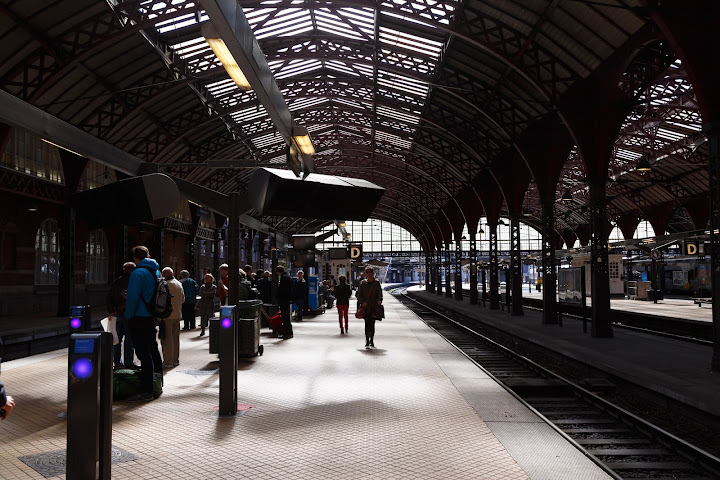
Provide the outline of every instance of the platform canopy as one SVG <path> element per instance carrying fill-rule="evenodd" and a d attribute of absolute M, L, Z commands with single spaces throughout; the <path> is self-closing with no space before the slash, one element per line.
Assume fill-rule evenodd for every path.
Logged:
<path fill-rule="evenodd" d="M 558 182 L 549 182 L 556 202 L 556 231 L 573 232 L 588 226 L 587 167 L 573 122 L 573 108 L 583 109 L 582 94 L 614 65 L 623 65 L 613 85 L 621 85 L 625 115 L 616 137 L 607 169 L 609 218 L 645 218 L 665 210 L 669 232 L 694 230 L 689 204 L 707 198 L 706 150 L 698 103 L 682 62 L 654 22 L 653 11 L 637 0 L 582 1 L 578 0 L 435 0 L 239 1 L 240 5 L 295 124 L 306 128 L 315 147 L 314 166 L 316 173 L 365 179 L 387 190 L 372 216 L 400 225 L 419 238 L 429 222 L 456 206 L 481 202 L 484 215 L 497 189 L 501 215 L 520 199 L 526 223 L 541 228 L 540 203 L 545 156 L 532 154 L 541 142 L 557 142 L 562 156 Z M 0 89 L 144 161 L 161 164 L 163 172 L 223 192 L 246 191 L 254 167 L 206 168 L 208 160 L 254 160 L 257 167 L 284 168 L 287 156 L 287 135 L 281 134 L 255 91 L 240 89 L 220 63 L 201 31 L 210 18 L 198 0 L 0 0 Z M 329 222 L 254 214 L 260 221 L 288 234 L 315 232 Z M 654 164 L 651 173 L 634 171 L 643 158 Z M 560 124 L 565 132 L 545 136 L 547 124 Z M 567 190 L 573 201 L 559 200 Z"/>

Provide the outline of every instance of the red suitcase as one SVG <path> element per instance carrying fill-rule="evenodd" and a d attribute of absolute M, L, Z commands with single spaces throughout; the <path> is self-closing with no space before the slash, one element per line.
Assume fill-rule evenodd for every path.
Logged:
<path fill-rule="evenodd" d="M 268 322 L 270 327 L 275 334 L 276 334 L 280 333 L 282 322 L 282 317 L 280 312 L 279 312 L 274 315 L 268 318 Z"/>

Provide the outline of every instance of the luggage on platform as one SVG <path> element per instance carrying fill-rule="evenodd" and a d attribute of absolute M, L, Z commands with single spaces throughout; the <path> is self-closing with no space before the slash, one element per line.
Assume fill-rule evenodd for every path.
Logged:
<path fill-rule="evenodd" d="M 272 329 L 273 333 L 278 334 L 281 332 L 282 318 L 281 312 L 277 312 L 276 314 L 268 318 L 269 327 Z"/>
<path fill-rule="evenodd" d="M 124 369 L 120 369 L 113 372 L 113 400 L 122 400 L 139 393 L 141 388 L 141 381 L 140 370 Z M 153 385 L 153 397 L 157 398 L 162 394 L 163 380 L 162 374 L 155 371 Z"/>

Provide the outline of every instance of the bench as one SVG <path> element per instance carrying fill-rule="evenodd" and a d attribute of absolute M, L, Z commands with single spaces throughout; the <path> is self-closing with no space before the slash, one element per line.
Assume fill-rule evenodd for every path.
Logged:
<path fill-rule="evenodd" d="M 692 299 L 696 305 L 697 303 L 700 308 L 701 308 L 703 303 L 710 304 L 712 304 L 712 298 L 692 298 Z"/>

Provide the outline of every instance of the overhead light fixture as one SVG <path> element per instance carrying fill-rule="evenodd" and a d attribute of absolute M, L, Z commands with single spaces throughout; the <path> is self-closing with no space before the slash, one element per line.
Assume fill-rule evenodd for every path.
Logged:
<path fill-rule="evenodd" d="M 499 219 L 497 223 L 497 225 L 501 225 L 503 226 L 507 224 L 501 219 Z"/>
<path fill-rule="evenodd" d="M 481 234 L 485 233 L 483 229 L 481 227 L 478 231 L 479 234 Z"/>
<path fill-rule="evenodd" d="M 572 194 L 569 189 L 566 189 L 561 197 L 561 200 L 564 201 L 569 201 L 573 200 L 573 198 Z"/>
<path fill-rule="evenodd" d="M 252 87 L 240 68 L 232 54 L 225 43 L 209 21 L 202 26 L 201 32 L 210 47 L 229 75 L 238 87 L 242 90 L 251 90 Z"/>
<path fill-rule="evenodd" d="M 647 172 L 652 170 L 652 167 L 649 161 L 645 155 L 643 155 L 637 165 L 635 170 L 639 172 Z"/>
<path fill-rule="evenodd" d="M 306 127 L 302 126 L 295 125 L 292 129 L 292 138 L 295 145 L 301 154 L 306 155 L 315 155 L 315 150 Z"/>
<path fill-rule="evenodd" d="M 65 150 L 78 156 L 83 157 L 81 154 L 63 146 L 55 143 L 43 138 L 41 138 L 42 141 L 49 144 L 61 149 Z"/>

